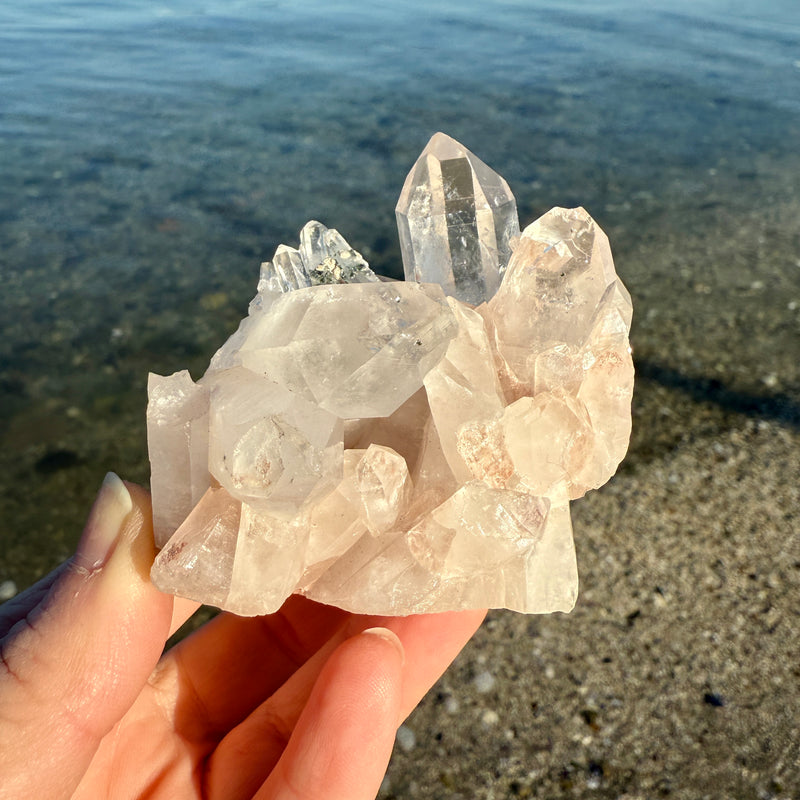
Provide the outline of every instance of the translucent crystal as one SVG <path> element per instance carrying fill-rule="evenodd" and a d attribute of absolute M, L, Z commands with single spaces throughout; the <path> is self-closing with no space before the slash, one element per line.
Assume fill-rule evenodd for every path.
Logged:
<path fill-rule="evenodd" d="M 411 481 L 407 464 L 404 458 L 392 449 L 385 446 L 372 444 L 365 450 L 349 450 L 348 454 L 355 458 L 351 481 L 344 481 L 341 490 L 347 496 L 354 508 L 357 508 L 359 517 L 370 533 L 378 535 L 391 529 L 396 522 L 402 509 L 406 507 L 411 488 Z"/>
<path fill-rule="evenodd" d="M 411 529 L 408 534 L 409 547 L 415 559 L 433 575 L 437 575 L 443 580 L 470 580 L 478 575 L 500 571 L 532 551 L 542 536 L 549 502 L 528 494 L 492 488 L 481 482 L 471 481 L 466 484 Z"/>
<path fill-rule="evenodd" d="M 444 357 L 426 374 L 424 382 L 431 411 L 443 452 L 453 474 L 460 482 L 470 480 L 473 476 L 459 449 L 459 442 L 464 426 L 491 419 L 499 415 L 504 407 L 502 392 L 494 369 L 491 349 L 481 316 L 475 311 L 449 297 L 451 307 L 459 324 L 458 333 L 450 343 Z"/>
<path fill-rule="evenodd" d="M 147 420 L 151 467 L 151 479 L 154 514 L 154 529 L 156 546 L 162 547 L 201 498 L 210 484 L 208 464 L 208 389 L 193 383 L 187 370 L 165 377 L 150 374 L 148 384 L 149 398 Z"/>
<path fill-rule="evenodd" d="M 395 615 L 432 612 L 462 608 L 503 607 L 531 614 L 571 610 L 576 600 L 578 578 L 568 504 L 563 496 L 557 504 L 520 494 L 487 489 L 473 483 L 463 488 L 433 514 L 426 515 L 410 534 L 379 537 L 363 537 L 309 586 L 300 585 L 301 591 L 313 599 L 357 612 L 370 608 L 370 613 Z M 478 554 L 488 555 L 488 560 L 480 561 Z M 460 558 L 467 558 L 461 568 Z"/>
<path fill-rule="evenodd" d="M 458 328 L 440 286 L 398 283 L 319 286 L 313 291 L 291 292 L 278 299 L 268 314 L 262 314 L 248 326 L 247 337 L 225 363 L 227 369 L 240 365 L 251 372 L 288 387 L 294 393 L 343 419 L 388 416 L 422 386 L 424 374 L 440 359 Z"/>
<path fill-rule="evenodd" d="M 232 579 L 234 555 L 236 550 L 242 506 L 223 489 L 210 488 L 167 542 L 158 555 L 153 577 L 157 585 L 176 588 L 182 596 L 222 607 L 226 605 Z"/>
<path fill-rule="evenodd" d="M 464 302 L 476 305 L 494 296 L 511 254 L 512 245 L 519 232 L 516 203 L 506 181 L 462 145 L 443 133 L 436 133 L 430 140 L 406 179 L 396 210 L 406 280 L 435 283 L 442 286 L 446 294 Z"/>
<path fill-rule="evenodd" d="M 280 245 L 272 262 L 263 265 L 258 293 L 237 332 L 221 347 L 196 385 L 185 371 L 168 377 L 150 376 L 148 426 L 156 536 L 161 549 L 151 574 L 159 588 L 250 616 L 275 611 L 292 591 L 363 614 L 406 614 L 492 606 L 531 612 L 569 611 L 577 595 L 577 572 L 568 501 L 607 481 L 624 455 L 629 438 L 633 367 L 629 344 L 631 299 L 615 273 L 607 238 L 583 209 L 554 209 L 523 231 L 506 266 L 517 223 L 513 199 L 505 182 L 456 142 L 437 133 L 408 177 L 397 213 L 409 283 L 382 283 L 337 232 L 311 221 L 302 231 L 298 250 Z"/>
<path fill-rule="evenodd" d="M 593 344 L 590 339 L 598 318 L 617 313 L 628 330 L 632 312 L 630 296 L 616 276 L 608 239 L 584 209 L 554 208 L 524 230 L 511 258 L 502 285 L 484 312 L 500 362 L 500 376 L 508 398 L 535 393 L 536 362 L 544 353 L 561 353 L 565 363 L 583 364 L 583 354 L 590 352 Z"/>
<path fill-rule="evenodd" d="M 309 527 L 304 516 L 299 516 L 289 521 L 259 512 L 243 503 L 237 531 L 229 590 L 223 606 L 234 613 L 242 615 L 258 615 L 265 608 L 278 608 L 289 594 L 293 592 L 305 569 L 305 557 L 309 533 Z"/>
<path fill-rule="evenodd" d="M 209 473 L 235 498 L 262 512 L 284 516 L 296 513 L 309 499 L 330 492 L 339 480 L 343 455 L 342 436 L 342 421 L 336 416 L 292 392 L 285 384 L 279 384 L 243 367 L 236 367 L 211 376 L 203 385 L 209 387 L 209 440 L 208 463 Z"/>
<path fill-rule="evenodd" d="M 608 481 L 627 450 L 631 424 L 630 407 L 634 376 L 628 336 L 632 313 L 631 297 L 616 275 L 607 237 L 584 209 L 554 208 L 523 231 L 499 291 L 480 311 L 486 321 L 506 401 L 511 404 L 505 413 L 508 417 L 515 400 L 532 397 L 539 408 L 549 405 L 552 422 L 547 424 L 550 440 L 561 443 L 550 454 L 561 453 L 559 467 L 563 472 L 570 497 L 574 499 Z"/>
<path fill-rule="evenodd" d="M 319 222 L 312 220 L 307 223 L 300 232 L 300 247 L 296 249 L 283 244 L 279 245 L 271 262 L 262 262 L 256 298 L 251 302 L 250 312 L 255 313 L 270 305 L 276 296 L 286 292 L 321 284 L 375 282 L 380 280 L 360 254 L 349 245 L 337 230 L 328 228 Z"/>

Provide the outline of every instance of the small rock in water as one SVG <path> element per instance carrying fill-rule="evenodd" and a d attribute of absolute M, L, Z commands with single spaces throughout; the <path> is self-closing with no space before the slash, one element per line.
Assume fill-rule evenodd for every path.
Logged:
<path fill-rule="evenodd" d="M 1 582 L 0 583 L 0 602 L 4 602 L 12 598 L 17 595 L 18 591 L 16 583 L 12 580 L 6 580 Z"/>

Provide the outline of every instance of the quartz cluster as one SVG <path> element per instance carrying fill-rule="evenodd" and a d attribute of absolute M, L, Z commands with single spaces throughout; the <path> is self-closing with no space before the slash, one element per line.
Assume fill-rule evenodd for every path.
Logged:
<path fill-rule="evenodd" d="M 301 230 L 299 249 L 280 245 L 271 261 L 262 265 L 258 292 L 238 330 L 214 356 L 205 375 L 195 383 L 186 371 L 149 379 L 148 431 L 157 555 L 151 576 L 160 589 L 246 615 L 273 613 L 294 592 L 356 612 L 399 615 L 464 608 L 503 607 L 534 613 L 571 610 L 577 596 L 577 571 L 568 502 L 607 481 L 626 452 L 630 433 L 633 368 L 628 339 L 632 309 L 629 295 L 616 275 L 607 238 L 585 210 L 555 208 L 520 232 L 515 200 L 506 182 L 459 143 L 439 132 L 432 138 L 408 176 L 396 209 L 406 282 L 382 281 L 338 232 L 312 221 Z"/>

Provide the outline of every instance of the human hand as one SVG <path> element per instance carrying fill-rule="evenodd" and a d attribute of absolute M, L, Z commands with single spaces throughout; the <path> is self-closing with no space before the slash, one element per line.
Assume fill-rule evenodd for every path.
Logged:
<path fill-rule="evenodd" d="M 148 580 L 154 554 L 149 495 L 136 485 L 124 484 L 112 473 L 102 486 L 75 556 L 21 595 L 0 607 L 0 791 L 3 800 L 22 798 L 193 798 L 235 800 L 239 798 L 344 799 L 374 798 L 390 757 L 396 728 L 465 644 L 483 618 L 482 610 L 382 619 L 355 615 L 294 596 L 274 615 L 247 619 L 224 612 L 162 656 L 165 640 L 196 610 L 197 604 L 160 593 Z"/>

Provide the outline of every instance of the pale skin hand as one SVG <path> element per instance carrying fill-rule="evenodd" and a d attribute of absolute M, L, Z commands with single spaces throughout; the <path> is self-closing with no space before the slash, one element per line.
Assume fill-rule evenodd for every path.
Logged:
<path fill-rule="evenodd" d="M 0 608 L 0 781 L 3 798 L 161 798 L 349 800 L 375 798 L 391 752 L 396 728 L 461 649 L 483 619 L 484 611 L 473 611 L 399 618 L 358 616 L 293 596 L 276 615 L 246 619 L 223 613 L 161 657 L 167 638 L 197 607 L 158 592 L 147 579 L 154 555 L 149 499 L 144 489 L 115 480 L 101 490 L 75 556 L 33 587 Z"/>

